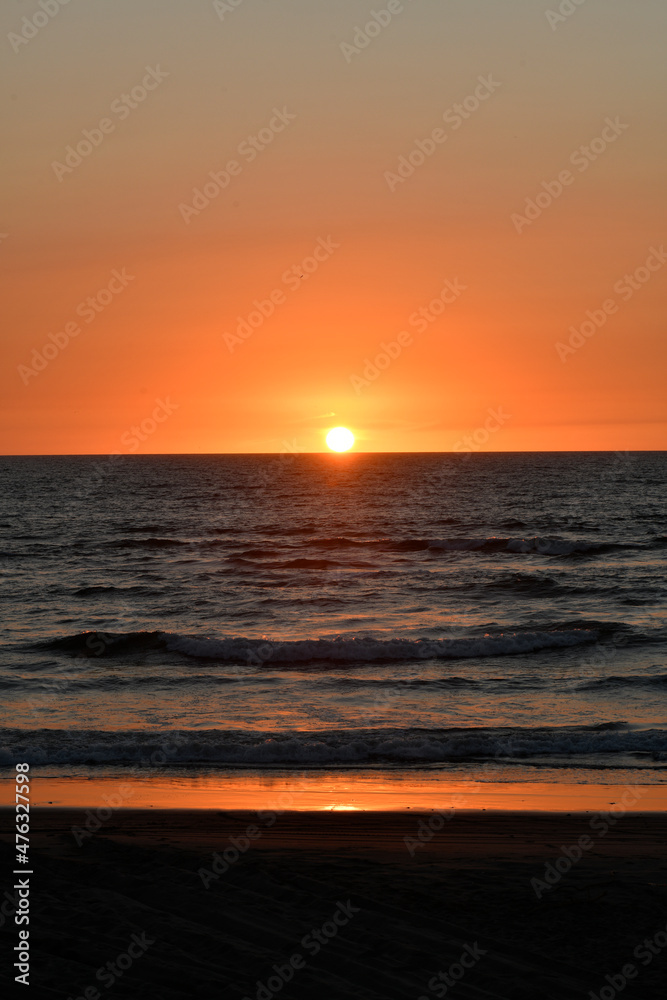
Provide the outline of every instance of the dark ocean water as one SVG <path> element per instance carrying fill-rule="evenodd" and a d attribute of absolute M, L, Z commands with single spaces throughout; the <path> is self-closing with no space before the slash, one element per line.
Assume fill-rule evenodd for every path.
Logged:
<path fill-rule="evenodd" d="M 465 768 L 468 774 L 506 773 L 515 778 L 544 769 L 591 774 L 591 779 L 641 770 L 644 780 L 664 781 L 667 761 L 667 632 L 665 628 L 665 489 L 667 466 L 665 453 L 480 455 L 140 456 L 120 458 L 62 457 L 0 459 L 0 603 L 2 615 L 0 764 L 25 759 L 43 767 L 102 768 L 136 763 L 167 743 L 169 765 L 277 767 L 331 766 Z"/>

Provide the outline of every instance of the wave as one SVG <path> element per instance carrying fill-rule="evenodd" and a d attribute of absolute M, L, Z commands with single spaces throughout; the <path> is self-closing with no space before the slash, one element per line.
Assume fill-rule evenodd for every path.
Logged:
<path fill-rule="evenodd" d="M 233 554 L 230 559 L 266 559 L 278 557 L 284 554 L 279 550 L 270 548 L 258 548 L 244 549 Z M 204 543 L 207 547 L 212 546 L 218 546 L 221 544 L 220 540 L 215 540 Z"/>
<path fill-rule="evenodd" d="M 648 540 L 609 541 L 567 538 L 561 535 L 511 536 L 483 536 L 432 538 L 425 537 L 407 538 L 385 537 L 357 538 L 346 536 L 304 537 L 304 532 L 300 531 L 301 536 L 295 543 L 276 547 L 272 540 L 259 540 L 254 544 L 246 540 L 238 551 L 229 553 L 229 559 L 246 558 L 259 560 L 272 559 L 305 549 L 317 549 L 333 553 L 340 550 L 360 549 L 381 552 L 429 552 L 434 555 L 439 553 L 474 552 L 485 554 L 508 553 L 519 555 L 535 554 L 556 557 L 591 556 L 633 549 L 663 549 L 667 544 L 666 536 L 656 536 Z M 149 538 L 133 537 L 131 529 L 127 529 L 127 536 L 101 542 L 103 548 L 136 549 L 157 549 L 184 546 L 192 546 L 205 549 L 235 546 L 233 541 L 220 538 L 177 538 L 151 534 Z M 299 554 L 295 560 L 286 561 L 280 568 L 310 568 L 306 557 Z M 143 529 L 137 526 L 135 533 L 148 533 L 160 526 L 150 525 Z M 212 534 L 228 533 L 230 529 L 213 529 Z M 313 559 L 311 568 L 320 568 Z"/>
<path fill-rule="evenodd" d="M 604 553 L 634 547 L 631 543 L 617 543 L 567 539 L 560 536 L 536 536 L 532 537 L 512 538 L 493 537 L 489 538 L 466 538 L 431 540 L 427 547 L 432 550 L 453 551 L 466 551 L 505 552 L 516 554 L 537 554 L 555 556 L 587 555 Z"/>
<path fill-rule="evenodd" d="M 112 690 L 123 688 L 153 687 L 157 688 L 234 685 L 239 684 L 265 685 L 278 683 L 278 677 L 241 674 L 233 676 L 219 676 L 211 673 L 168 676 L 160 675 L 124 675 L 101 676 L 59 674 L 39 680 L 31 679 L 30 686 L 32 691 L 53 690 L 55 682 L 59 690 Z M 367 690 L 386 689 L 396 692 L 407 690 L 478 689 L 507 689 L 538 690 L 544 688 L 546 681 L 533 678 L 487 677 L 478 680 L 456 676 L 429 678 L 386 679 L 336 676 L 319 680 L 319 685 L 342 690 L 354 689 Z M 667 689 L 667 675 L 645 676 L 611 676 L 575 685 L 576 691 L 596 691 L 615 690 L 633 687 L 639 689 Z M 26 683 L 24 678 L 0 677 L 0 690 L 24 690 Z M 572 685 L 567 684 L 565 689 L 570 690 Z M 48 663 L 46 667 L 53 667 L 54 663 Z"/>
<path fill-rule="evenodd" d="M 146 534 L 155 534 L 160 535 L 162 532 L 172 530 L 170 526 L 166 525 L 152 524 L 143 524 L 130 521 L 115 525 L 115 529 L 125 533 Z"/>
<path fill-rule="evenodd" d="M 324 559 L 318 559 L 302 557 L 273 564 L 271 568 L 286 569 L 310 569 L 321 570 L 340 566 L 341 564 L 335 561 Z"/>
<path fill-rule="evenodd" d="M 477 586 L 482 594 L 491 591 L 512 592 L 532 598 L 551 598 L 581 595 L 587 597 L 594 595 L 605 595 L 609 597 L 619 597 L 622 601 L 625 590 L 623 585 L 616 583 L 591 582 L 589 573 L 586 581 L 580 572 L 577 577 L 564 576 L 559 580 L 546 575 L 526 573 L 513 573 L 489 578 L 479 582 L 473 580 L 469 583 L 459 577 L 460 582 L 448 586 L 447 589 L 471 590 Z M 647 595 L 651 596 L 646 587 L 642 587 L 641 592 L 643 596 L 635 601 L 640 607 L 646 604 Z"/>
<path fill-rule="evenodd" d="M 577 757 L 585 766 L 586 758 L 594 754 L 599 765 L 601 755 L 607 758 L 607 766 L 614 766 L 614 760 L 624 754 L 623 767 L 629 754 L 655 761 L 667 760 L 667 732 L 663 730 L 628 731 L 617 725 L 594 727 L 522 729 L 376 729 L 286 733 L 209 730 L 176 730 L 160 731 L 32 730 L 0 729 L 0 765 L 12 766 L 18 758 L 33 765 L 56 764 L 82 765 L 121 764 L 155 765 L 212 764 L 232 766 L 323 766 L 339 765 L 376 766 L 380 764 L 431 764 L 463 761 L 522 760 L 567 757 L 569 766 L 576 766 Z"/>
<path fill-rule="evenodd" d="M 317 537 L 304 540 L 304 543 L 310 547 L 327 548 L 368 547 L 376 547 L 386 545 L 390 540 L 385 538 L 369 539 L 355 539 L 344 536 L 337 536 L 333 537 Z"/>
<path fill-rule="evenodd" d="M 347 677 L 341 677 L 329 678 L 324 682 L 327 686 L 344 689 L 354 688 L 365 689 L 386 689 L 396 692 L 407 689 L 478 688 L 486 682 L 455 676 L 450 677 L 428 678 L 383 679 Z M 503 678 L 493 679 L 503 681 Z"/>
<path fill-rule="evenodd" d="M 102 677 L 69 676 L 65 673 L 59 673 L 53 677 L 30 681 L 30 691 L 58 691 L 89 690 L 96 691 L 115 690 L 120 688 L 155 687 L 160 689 L 184 686 L 188 688 L 195 686 L 219 686 L 243 683 L 245 689 L 249 684 L 253 686 L 276 684 L 279 678 L 268 676 L 243 676 L 229 677 L 210 674 L 166 677 L 157 675 L 125 676 L 115 675 Z M 26 685 L 25 679 L 0 678 L 0 690 L 25 690 Z"/>
<path fill-rule="evenodd" d="M 116 592 L 117 588 L 113 586 L 103 586 L 91 586 L 79 588 L 73 592 L 75 596 L 91 596 L 108 593 Z"/>
<path fill-rule="evenodd" d="M 122 594 L 125 593 L 137 593 L 144 592 L 144 588 L 139 586 L 127 587 L 118 587 L 111 585 L 91 585 L 93 586 L 82 587 L 72 592 L 73 596 L 84 597 L 99 596 L 97 595 L 116 593 Z"/>
<path fill-rule="evenodd" d="M 504 633 L 473 638 L 410 639 L 330 638 L 294 640 L 280 642 L 239 637 L 217 638 L 202 638 L 163 631 L 118 633 L 85 632 L 48 641 L 39 647 L 68 654 L 91 657 L 138 654 L 161 649 L 199 659 L 255 665 L 266 663 L 354 662 L 404 661 L 482 657 L 528 653 L 544 649 L 562 648 L 595 641 L 600 633 L 595 628 L 573 628 L 553 631 Z"/>
<path fill-rule="evenodd" d="M 384 548 L 395 551 L 418 551 L 423 550 L 455 552 L 480 551 L 489 553 L 507 551 L 515 554 L 536 553 L 547 555 L 564 556 L 579 554 L 591 554 L 636 547 L 634 543 L 619 543 L 568 539 L 557 535 L 514 538 L 497 536 L 485 537 L 413 538 L 401 539 L 381 538 L 362 540 L 344 537 L 304 539 L 304 543 L 310 546 L 327 548 L 364 547 Z M 661 546 L 664 541 L 656 539 L 655 544 Z"/>
<path fill-rule="evenodd" d="M 103 543 L 105 547 L 122 548 L 163 548 L 189 545 L 189 543 L 178 539 L 159 537 L 151 537 L 146 539 L 132 538 L 125 538 Z"/>
<path fill-rule="evenodd" d="M 428 538 L 399 538 L 383 537 L 360 539 L 344 536 L 304 538 L 302 544 L 306 547 L 333 551 L 342 549 L 361 548 L 393 552 L 429 551 L 433 553 L 442 552 L 477 552 L 488 553 L 537 554 L 554 556 L 593 555 L 640 548 L 663 548 L 666 540 L 660 536 L 646 542 L 618 542 L 567 538 L 559 535 L 517 537 L 500 536 Z M 265 554 L 261 547 L 256 550 L 256 558 L 263 558 Z M 266 555 L 274 555 L 275 551 L 269 550 Z"/>
<path fill-rule="evenodd" d="M 604 677 L 578 685 L 577 690 L 583 691 L 604 690 L 613 690 L 630 687 L 641 688 L 663 688 L 667 687 L 667 676 L 666 674 L 647 676 L 623 675 Z"/>
<path fill-rule="evenodd" d="M 510 590 L 519 593 L 525 593 L 531 596 L 552 596 L 558 594 L 578 592 L 580 588 L 569 586 L 564 586 L 553 578 L 545 575 L 525 573 L 515 573 L 499 576 L 493 579 L 485 580 L 482 584 L 483 589 L 490 590 Z M 461 583 L 461 588 L 468 588 L 469 584 Z"/>

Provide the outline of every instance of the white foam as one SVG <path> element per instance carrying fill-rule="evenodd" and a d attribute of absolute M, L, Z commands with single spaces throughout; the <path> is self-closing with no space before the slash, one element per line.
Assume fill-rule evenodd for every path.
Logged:
<path fill-rule="evenodd" d="M 613 758 L 623 754 L 624 766 L 628 754 L 642 754 L 657 762 L 667 757 L 667 732 L 659 730 L 618 730 L 582 728 L 422 730 L 348 730 L 319 733 L 258 733 L 210 730 L 140 731 L 83 731 L 76 733 L 54 730 L 21 731 L 4 730 L 0 750 L 0 765 L 11 766 L 18 756 L 32 764 L 135 764 L 146 767 L 189 763 L 245 766 L 260 765 L 322 765 L 345 764 L 368 765 L 426 762 L 433 763 L 469 759 L 486 760 L 570 757 L 570 766 L 576 766 L 576 760 L 595 755 L 598 765 L 605 756 L 608 766 L 613 766 Z"/>

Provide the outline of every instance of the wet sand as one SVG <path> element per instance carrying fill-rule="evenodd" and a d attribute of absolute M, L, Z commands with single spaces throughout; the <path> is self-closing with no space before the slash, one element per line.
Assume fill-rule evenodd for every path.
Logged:
<path fill-rule="evenodd" d="M 384 812 L 399 810 L 428 811 L 432 809 L 483 810 L 562 812 L 605 811 L 615 806 L 645 812 L 667 812 L 667 784 L 607 784 L 542 781 L 477 781 L 450 778 L 438 770 L 423 773 L 314 770 L 297 773 L 258 773 L 244 770 L 192 775 L 188 769 L 177 772 L 139 776 L 133 773 L 101 776 L 43 776 L 31 771 L 31 806 L 96 809 L 110 802 L 115 808 L 148 809 L 171 809 L 177 802 L 182 809 L 225 811 L 286 809 L 300 811 L 337 810 Z M 14 803 L 13 785 L 0 786 L 0 807 Z"/>
<path fill-rule="evenodd" d="M 625 978 L 624 996 L 647 1000 L 664 996 L 667 955 L 654 940 L 667 926 L 667 816 L 630 813 L 605 826 L 601 815 L 504 812 L 288 812 L 278 815 L 265 812 L 118 810 L 104 821 L 82 810 L 36 809 L 32 814 L 31 997 L 110 996 L 175 1000 L 196 997 L 269 999 L 273 997 L 375 1000 L 447 996 L 486 998 L 589 998 Z M 1 810 L 3 873 L 13 871 L 12 813 Z M 17 934 L 8 902 L 1 933 L 12 947 Z M 568 862 L 563 847 L 573 856 L 582 837 L 590 838 L 578 862 Z M 631 964 L 636 975 L 623 977 L 622 968 Z M 641 944 L 647 938 L 656 954 Z"/>

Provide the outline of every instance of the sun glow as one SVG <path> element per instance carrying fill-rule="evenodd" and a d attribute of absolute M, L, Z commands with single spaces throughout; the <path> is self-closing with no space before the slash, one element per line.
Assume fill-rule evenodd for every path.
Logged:
<path fill-rule="evenodd" d="M 331 450 L 338 452 L 343 452 L 349 450 L 353 445 L 355 440 L 354 436 L 350 430 L 344 427 L 335 427 L 328 432 L 326 438 L 326 443 Z"/>

